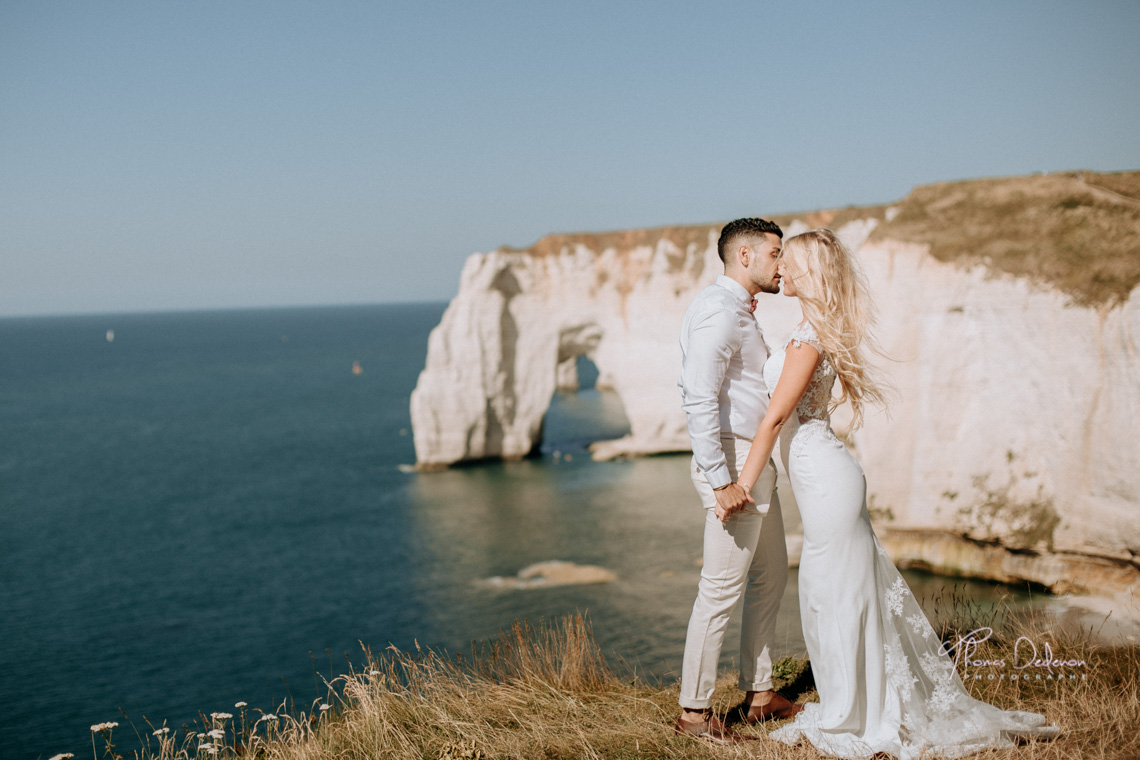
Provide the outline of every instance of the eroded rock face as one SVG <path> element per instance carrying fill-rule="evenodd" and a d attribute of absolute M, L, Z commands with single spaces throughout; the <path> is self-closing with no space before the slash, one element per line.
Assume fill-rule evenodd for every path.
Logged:
<path fill-rule="evenodd" d="M 948 527 L 974 539 L 997 541 L 1010 548 L 1100 553 L 1128 560 L 1140 552 L 1140 352 L 1140 289 L 1114 308 L 1080 308 L 1059 292 L 979 267 L 964 269 L 932 260 L 923 247 L 883 240 L 865 245 L 859 254 L 875 287 L 882 344 L 893 360 L 882 365 L 898 392 L 887 413 L 868 414 L 866 426 L 854 435 L 855 451 L 867 474 L 871 511 L 906 527 Z"/>

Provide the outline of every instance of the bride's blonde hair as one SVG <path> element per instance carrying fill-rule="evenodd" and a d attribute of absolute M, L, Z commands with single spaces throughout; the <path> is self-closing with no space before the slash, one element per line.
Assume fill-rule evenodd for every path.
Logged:
<path fill-rule="evenodd" d="M 852 431 L 862 425 L 864 409 L 868 403 L 885 404 L 887 390 L 868 363 L 865 352 L 867 348 L 881 354 L 870 332 L 874 319 L 873 306 L 866 280 L 849 250 L 830 229 L 818 228 L 792 237 L 783 244 L 785 276 L 792 281 L 806 318 L 815 330 L 822 350 L 835 368 L 842 392 L 841 397 L 833 402 L 833 407 L 849 401 L 853 412 Z"/>

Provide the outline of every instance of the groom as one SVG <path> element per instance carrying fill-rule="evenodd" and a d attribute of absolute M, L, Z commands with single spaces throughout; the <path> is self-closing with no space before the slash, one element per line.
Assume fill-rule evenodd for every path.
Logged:
<path fill-rule="evenodd" d="M 782 249 L 782 231 L 777 224 L 756 217 L 735 220 L 724 227 L 718 242 L 718 254 L 724 264 L 724 274 L 697 295 L 685 315 L 680 339 L 683 357 L 680 385 L 693 452 L 691 475 L 705 511 L 703 562 L 700 584 L 687 631 L 679 701 L 683 710 L 674 727 L 677 732 L 720 743 L 742 738 L 712 714 L 711 707 L 723 637 L 731 612 L 743 598 L 739 689 L 746 691 L 745 701 L 735 710 L 737 719 L 750 724 L 769 717 L 790 717 L 801 709 L 773 691 L 770 646 L 775 633 L 775 618 L 786 584 L 788 564 L 774 465 L 770 460 L 751 492 L 735 480 L 747 457 L 752 438 L 767 409 L 769 392 L 761 372 L 770 352 L 753 314 L 757 293 L 779 293 L 778 263 Z"/>

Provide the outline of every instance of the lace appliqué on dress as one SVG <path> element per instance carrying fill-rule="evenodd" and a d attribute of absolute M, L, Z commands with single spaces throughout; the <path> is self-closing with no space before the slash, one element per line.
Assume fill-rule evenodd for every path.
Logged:
<path fill-rule="evenodd" d="M 826 353 L 822 351 L 816 332 L 809 322 L 805 321 L 796 326 L 790 334 L 789 345 L 798 347 L 806 343 L 820 351 L 820 360 L 815 369 L 807 387 L 796 408 L 801 424 L 811 420 L 818 420 L 829 422 L 829 407 L 833 388 L 836 378 L 836 372 Z"/>
<path fill-rule="evenodd" d="M 916 634 L 922 635 L 924 639 L 928 640 L 935 635 L 933 629 L 925 616 L 919 613 L 915 613 L 905 618 L 911 627 L 912 631 Z"/>
<path fill-rule="evenodd" d="M 909 700 L 912 696 L 914 688 L 918 681 L 911 671 L 908 660 L 903 651 L 900 637 L 895 633 L 884 647 L 885 651 L 884 666 L 888 681 L 893 687 L 897 689 L 904 700 Z"/>
<path fill-rule="evenodd" d="M 926 652 L 921 657 L 922 667 L 926 675 L 932 682 L 934 686 L 933 692 L 928 701 L 930 708 L 936 712 L 944 713 L 957 703 L 960 692 L 955 683 L 955 673 L 953 665 L 947 656 Z"/>
<path fill-rule="evenodd" d="M 903 597 L 909 590 L 901 577 L 896 579 L 894 583 L 886 593 L 886 602 L 891 614 L 895 616 L 901 616 L 903 609 Z"/>

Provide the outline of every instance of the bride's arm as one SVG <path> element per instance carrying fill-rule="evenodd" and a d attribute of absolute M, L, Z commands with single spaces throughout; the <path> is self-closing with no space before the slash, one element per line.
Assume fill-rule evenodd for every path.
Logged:
<path fill-rule="evenodd" d="M 806 390 L 819 359 L 819 351 L 809 344 L 805 342 L 791 345 L 786 349 L 786 357 L 780 377 L 772 394 L 768 409 L 758 428 L 744 466 L 737 481 L 748 490 L 752 488 L 771 456 L 780 431 L 790 415 L 795 413 L 795 408 Z"/>

